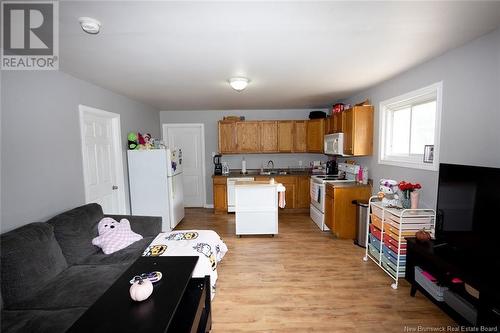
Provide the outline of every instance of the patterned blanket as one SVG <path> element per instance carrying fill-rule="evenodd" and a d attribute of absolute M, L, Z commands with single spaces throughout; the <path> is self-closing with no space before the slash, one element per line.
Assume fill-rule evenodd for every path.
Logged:
<path fill-rule="evenodd" d="M 176 231 L 161 233 L 154 239 L 144 252 L 142 256 L 198 256 L 199 259 L 193 273 L 193 277 L 203 277 L 209 274 L 211 283 L 211 294 L 212 300 L 215 294 L 216 282 L 218 277 L 217 272 L 217 266 L 228 250 L 226 245 L 217 233 L 211 230 L 181 230 Z"/>

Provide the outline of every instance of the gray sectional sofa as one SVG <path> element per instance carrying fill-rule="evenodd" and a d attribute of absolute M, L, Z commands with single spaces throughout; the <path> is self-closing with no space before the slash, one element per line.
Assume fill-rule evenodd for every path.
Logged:
<path fill-rule="evenodd" d="M 119 220 L 126 217 L 130 222 L 132 230 L 142 235 L 143 239 L 122 250 L 106 256 L 100 249 L 92 245 L 91 241 L 97 234 L 97 224 L 104 216 L 101 207 L 97 204 L 88 204 L 60 214 L 45 222 L 32 223 L 0 235 L 1 293 L 1 332 L 47 332 L 54 333 L 66 331 L 83 313 L 86 309 L 98 299 L 113 283 L 142 253 L 145 248 L 161 230 L 161 217 L 128 216 L 109 216 Z"/>

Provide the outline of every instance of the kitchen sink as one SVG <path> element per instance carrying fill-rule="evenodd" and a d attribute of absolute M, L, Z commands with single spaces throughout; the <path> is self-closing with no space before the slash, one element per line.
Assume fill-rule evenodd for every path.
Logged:
<path fill-rule="evenodd" d="M 284 175 L 288 174 L 288 172 L 283 170 L 274 170 L 270 171 L 262 171 L 258 174 L 263 175 Z"/>

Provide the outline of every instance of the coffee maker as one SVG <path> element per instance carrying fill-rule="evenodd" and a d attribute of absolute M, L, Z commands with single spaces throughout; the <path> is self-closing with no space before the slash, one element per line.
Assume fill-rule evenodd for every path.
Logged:
<path fill-rule="evenodd" d="M 214 175 L 222 175 L 222 166 L 221 159 L 222 155 L 214 155 L 213 159 L 214 165 Z"/>
<path fill-rule="evenodd" d="M 330 175 L 334 175 L 338 174 L 338 167 L 335 159 L 334 159 L 326 162 L 326 174 Z"/>

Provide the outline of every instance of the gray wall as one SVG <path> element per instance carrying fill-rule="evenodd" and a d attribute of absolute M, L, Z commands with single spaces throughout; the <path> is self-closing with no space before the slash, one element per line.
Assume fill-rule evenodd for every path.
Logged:
<path fill-rule="evenodd" d="M 225 116 L 231 115 L 244 116 L 246 120 L 275 120 L 292 119 L 299 120 L 308 118 L 309 112 L 313 109 L 298 109 L 286 110 L 283 109 L 279 110 L 230 110 L 220 111 L 216 110 L 180 111 L 160 111 L 160 120 L 162 124 L 169 123 L 203 123 L 205 128 L 206 181 L 206 201 L 209 205 L 213 203 L 212 183 L 211 177 L 213 174 L 212 152 L 217 152 L 218 148 L 218 131 L 217 122 Z M 241 169 L 241 162 L 243 157 L 245 157 L 247 168 L 260 168 L 263 162 L 266 163 L 272 159 L 276 168 L 299 167 L 299 161 L 302 161 L 303 166 L 308 166 L 311 161 L 315 160 L 319 160 L 323 161 L 327 160 L 326 156 L 321 154 L 239 154 L 237 155 L 224 155 L 222 160 L 228 162 L 231 169 Z"/>
<path fill-rule="evenodd" d="M 158 111 L 150 107 L 58 71 L 4 71 L 1 78 L 1 104 L 2 108 L 1 139 L 2 166 L 1 171 L 1 214 L 2 218 L 1 231 L 4 232 L 32 221 L 42 221 L 67 209 L 84 204 L 84 192 L 78 105 L 82 104 L 120 114 L 122 135 L 124 169 L 127 185 L 128 181 L 125 150 L 126 144 L 126 133 L 131 130 L 149 132 L 155 137 L 160 137 Z M 128 206 L 128 187 L 126 191 Z"/>
<path fill-rule="evenodd" d="M 423 186 L 421 203 L 428 207 L 434 207 L 436 202 L 438 177 L 438 172 L 382 165 L 377 163 L 379 127 L 379 103 L 385 100 L 439 81 L 443 81 L 443 104 L 441 124 L 440 151 L 440 162 L 495 167 L 500 167 L 500 109 L 498 101 L 500 94 L 500 28 L 461 47 L 452 50 L 404 73 L 354 96 L 343 102 L 353 103 L 369 98 L 375 108 L 374 155 L 370 158 L 358 159 L 361 164 L 368 164 L 371 178 L 377 181 L 382 178 L 420 182 Z"/>

